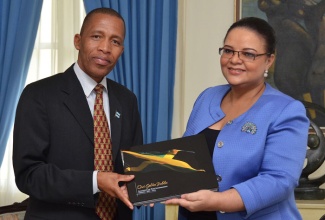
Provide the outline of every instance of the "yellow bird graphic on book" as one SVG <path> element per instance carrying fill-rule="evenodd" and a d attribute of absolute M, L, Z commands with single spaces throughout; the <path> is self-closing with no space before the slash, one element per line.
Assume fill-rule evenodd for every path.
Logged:
<path fill-rule="evenodd" d="M 171 169 L 175 169 L 171 167 L 173 167 L 185 169 L 193 171 L 197 171 L 204 172 L 206 171 L 203 169 L 196 169 L 189 165 L 188 163 L 181 160 L 175 159 L 174 158 L 178 152 L 179 152 L 183 150 L 173 149 L 166 152 L 143 152 L 135 153 L 137 152 L 122 150 L 123 154 L 126 154 L 131 155 L 137 158 L 145 160 L 145 161 L 140 164 L 140 165 L 136 167 L 126 166 L 125 168 L 125 172 L 134 171 L 141 171 L 149 165 L 152 164 L 159 164 L 167 166 Z M 193 153 L 195 152 L 190 152 Z"/>

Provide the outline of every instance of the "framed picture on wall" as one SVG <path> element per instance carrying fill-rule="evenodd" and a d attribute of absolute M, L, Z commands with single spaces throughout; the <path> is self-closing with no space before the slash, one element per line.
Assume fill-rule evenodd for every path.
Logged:
<path fill-rule="evenodd" d="M 266 80 L 274 87 L 296 99 L 316 104 L 324 108 L 325 104 L 325 15 L 325 0 L 289 0 L 285 1 L 263 0 L 235 0 L 235 19 L 237 20 L 243 17 L 258 17 L 264 19 L 269 22 L 276 32 L 277 41 L 276 60 L 273 66 L 269 71 L 269 76 Z M 313 114 L 311 115 L 319 126 L 325 127 L 325 117 L 319 114 Z"/>
<path fill-rule="evenodd" d="M 277 40 L 276 59 L 272 67 L 269 71 L 269 75 L 266 81 L 279 90 L 291 96 L 296 99 L 301 100 L 306 107 L 306 111 L 311 123 L 308 139 L 308 148 L 306 156 L 306 165 L 303 170 L 299 186 L 295 191 L 296 199 L 325 199 L 325 190 L 319 188 L 325 177 L 325 173 L 319 177 L 308 178 L 310 174 L 317 173 L 324 165 L 325 140 L 324 136 L 325 128 L 325 29 L 325 0 L 288 0 L 284 1 L 264 0 L 235 0 L 235 20 L 245 17 L 258 17 L 264 19 L 272 26 L 275 31 Z"/>

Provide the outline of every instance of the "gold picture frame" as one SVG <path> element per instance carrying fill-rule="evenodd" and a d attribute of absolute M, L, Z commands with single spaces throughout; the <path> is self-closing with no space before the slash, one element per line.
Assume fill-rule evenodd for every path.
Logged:
<path fill-rule="evenodd" d="M 235 11 L 234 16 L 235 14 L 234 20 L 237 21 L 240 19 L 241 15 L 241 5 L 242 1 L 240 0 L 234 0 L 234 6 L 235 10 L 233 11 Z"/>

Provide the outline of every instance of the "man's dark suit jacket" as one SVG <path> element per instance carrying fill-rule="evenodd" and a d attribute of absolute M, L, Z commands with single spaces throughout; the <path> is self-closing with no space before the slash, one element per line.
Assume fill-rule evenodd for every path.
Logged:
<path fill-rule="evenodd" d="M 73 219 L 83 220 L 98 219 L 94 209 L 98 194 L 93 195 L 94 142 L 93 119 L 84 93 L 80 83 L 77 78 L 72 66 L 64 72 L 28 85 L 21 95 L 17 109 L 14 130 L 13 162 L 17 186 L 23 192 L 31 196 L 25 219 L 52 219 L 56 220 Z M 110 110 L 111 133 L 115 172 L 123 173 L 122 163 L 120 153 L 120 149 L 127 149 L 132 146 L 142 144 L 142 129 L 136 96 L 123 86 L 107 78 Z M 118 220 L 132 219 L 132 212 L 122 202 L 118 200 Z"/>

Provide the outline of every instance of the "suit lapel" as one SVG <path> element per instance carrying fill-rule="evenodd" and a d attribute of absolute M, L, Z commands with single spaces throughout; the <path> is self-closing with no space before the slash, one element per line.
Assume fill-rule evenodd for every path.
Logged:
<path fill-rule="evenodd" d="M 114 92 L 111 88 L 109 79 L 108 81 L 107 79 L 108 91 L 109 100 L 110 112 L 111 134 L 113 157 L 115 159 L 119 150 L 120 143 L 121 137 L 122 117 L 123 117 L 122 109 L 121 105 Z"/>
<path fill-rule="evenodd" d="M 64 94 L 64 98 L 63 102 L 71 112 L 80 125 L 93 145 L 94 141 L 93 119 L 86 99 L 82 88 L 80 83 L 77 78 L 73 69 L 73 65 L 62 74 L 65 74 L 65 79 L 62 85 L 61 90 Z"/>

